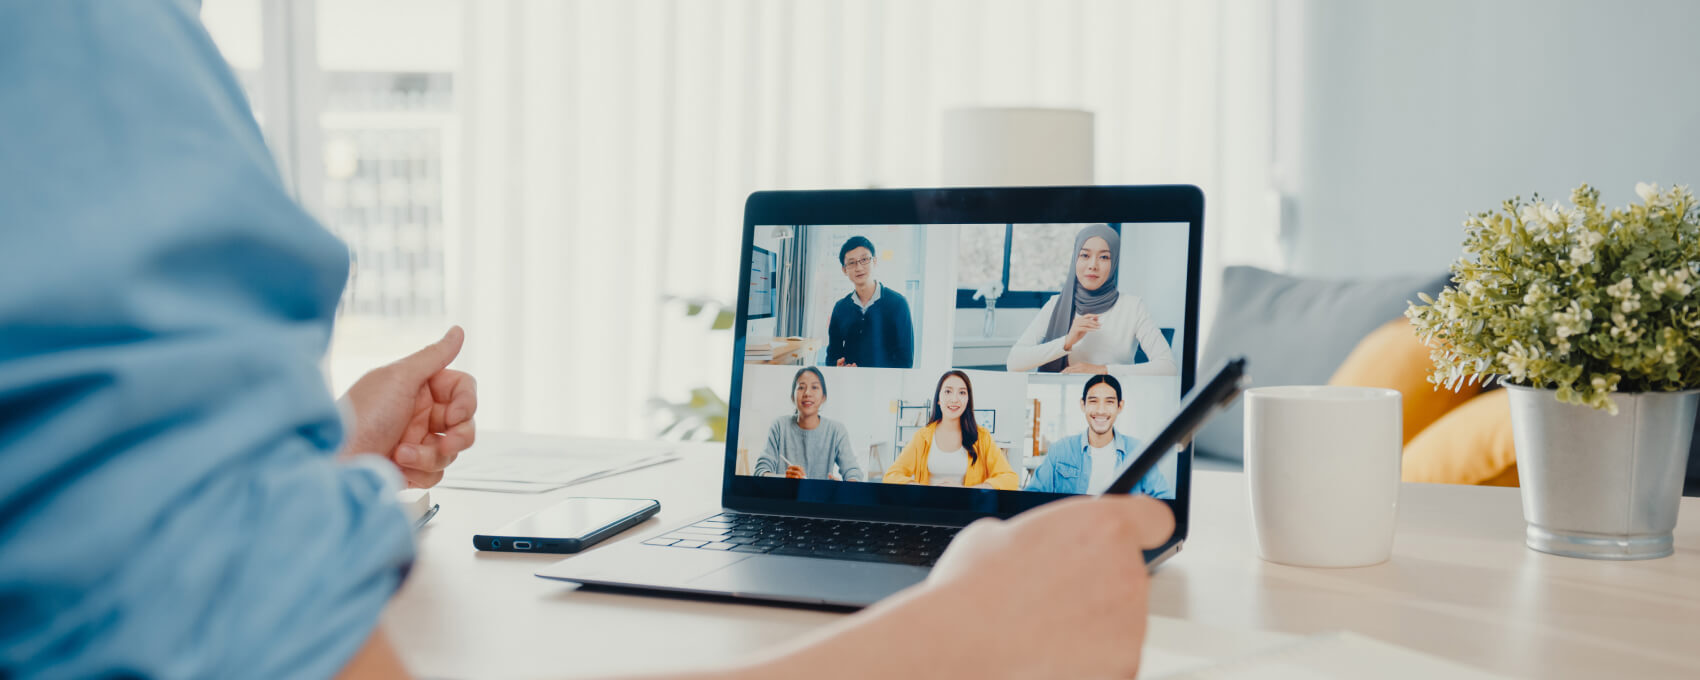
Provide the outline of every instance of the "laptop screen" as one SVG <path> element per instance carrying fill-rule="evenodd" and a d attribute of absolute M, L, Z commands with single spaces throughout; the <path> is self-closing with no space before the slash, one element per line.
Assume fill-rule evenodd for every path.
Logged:
<path fill-rule="evenodd" d="M 875 496 L 855 490 L 859 484 L 1048 494 L 1089 494 L 1105 487 L 1121 461 L 1137 454 L 1174 413 L 1183 391 L 1181 365 L 1191 355 L 1188 310 L 1189 223 L 1183 222 L 1084 222 L 1069 223 L 754 225 L 750 267 L 774 277 L 758 314 L 754 299 L 744 320 L 741 383 L 729 430 L 736 438 L 735 476 L 804 480 L 796 499 L 852 503 Z M 1176 498 L 1178 456 L 1171 452 L 1135 489 L 1166 500 Z"/>

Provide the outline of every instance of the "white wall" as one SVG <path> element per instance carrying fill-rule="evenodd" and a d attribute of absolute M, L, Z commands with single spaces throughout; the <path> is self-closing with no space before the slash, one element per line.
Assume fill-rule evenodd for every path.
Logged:
<path fill-rule="evenodd" d="M 924 302 L 928 317 L 917 327 L 921 338 L 917 348 L 916 367 L 942 366 L 949 363 L 959 314 L 955 311 L 956 289 L 957 246 L 960 228 L 954 225 L 930 225 L 925 228 L 924 242 L 927 261 L 923 275 Z"/>
<path fill-rule="evenodd" d="M 1633 201 L 1636 181 L 1700 185 L 1700 93 L 1695 67 L 1700 66 L 1700 3 L 1678 0 L 1623 2 L 1552 0 L 1365 2 L 1358 0 L 1296 0 L 1280 4 L 1277 90 L 1299 95 L 1278 98 L 1277 165 L 1292 170 L 1283 176 L 1292 205 L 1287 228 L 1293 270 L 1309 274 L 1439 273 L 1458 255 L 1465 215 L 1491 209 L 1515 195 L 1568 199 L 1568 191 L 1584 181 L 1600 188 L 1608 204 Z"/>
<path fill-rule="evenodd" d="M 752 320 L 748 322 L 747 339 L 771 338 L 777 335 L 776 326 L 776 318 L 770 317 L 771 318 Z"/>
<path fill-rule="evenodd" d="M 1152 319 L 1159 327 L 1175 329 L 1173 349 L 1177 363 L 1181 360 L 1179 344 L 1184 336 L 1186 297 L 1186 268 L 1188 229 L 1186 224 L 1143 224 L 1130 223 L 1122 225 L 1122 252 L 1119 259 L 1118 286 L 1122 292 L 1140 297 L 1147 307 Z"/>
<path fill-rule="evenodd" d="M 1029 377 L 1028 398 L 1040 401 L 1040 419 L 1039 438 L 1048 444 L 1068 435 L 1083 431 L 1086 426 L 1084 415 L 1079 406 L 1079 394 L 1087 376 L 1059 375 L 1035 375 Z M 1030 441 L 1027 448 L 1031 453 L 1034 443 Z M 1032 424 L 1028 422 L 1030 433 Z"/>
<path fill-rule="evenodd" d="M 1020 335 L 1040 310 L 1036 308 L 997 307 L 995 311 L 994 328 L 991 337 L 998 338 L 1012 338 Z M 975 306 L 958 308 L 954 315 L 958 336 L 967 339 L 975 339 L 983 337 L 985 310 L 983 302 L 977 300 Z"/>

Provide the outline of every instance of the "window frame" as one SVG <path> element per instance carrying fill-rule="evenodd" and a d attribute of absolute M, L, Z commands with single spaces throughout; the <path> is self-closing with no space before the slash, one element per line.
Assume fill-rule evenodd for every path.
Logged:
<path fill-rule="evenodd" d="M 1005 227 L 1002 260 L 1001 284 L 1004 289 L 1003 294 L 997 298 L 996 307 L 1007 309 L 1040 309 L 1051 298 L 1057 295 L 1060 291 L 1019 291 L 1009 290 L 1012 244 L 1015 223 L 1006 223 Z M 985 301 L 973 299 L 977 289 L 957 287 L 956 309 L 977 309 L 985 307 Z M 1122 223 L 1105 223 L 1119 235 L 1122 231 Z"/>

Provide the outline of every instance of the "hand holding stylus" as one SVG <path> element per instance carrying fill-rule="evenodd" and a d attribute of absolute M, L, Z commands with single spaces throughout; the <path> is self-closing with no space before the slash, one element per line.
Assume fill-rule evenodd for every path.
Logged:
<path fill-rule="evenodd" d="M 969 526 L 952 542 L 926 581 L 813 635 L 728 677 L 908 677 L 921 668 L 945 668 L 951 676 L 1013 678 L 1036 677 L 1135 677 L 1139 669 L 1147 621 L 1149 583 L 1143 551 L 1163 545 L 1174 531 L 1174 519 L 1166 504 L 1145 496 L 1122 496 L 1067 499 L 1043 506 L 1006 521 L 983 519 Z M 892 644 L 896 641 L 925 639 L 966 622 L 982 630 L 1024 629 L 1026 647 L 1045 650 L 1044 654 L 989 654 L 974 645 L 942 646 Z M 856 666 L 835 666 L 823 662 L 859 655 Z M 866 649 L 881 649 L 880 655 L 864 655 Z"/>

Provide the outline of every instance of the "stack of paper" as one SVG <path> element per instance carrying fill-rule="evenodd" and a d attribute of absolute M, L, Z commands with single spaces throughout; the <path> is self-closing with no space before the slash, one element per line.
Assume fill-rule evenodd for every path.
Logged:
<path fill-rule="evenodd" d="M 670 448 L 659 448 L 653 443 L 610 443 L 591 444 L 572 450 L 537 448 L 512 448 L 499 453 L 480 455 L 475 451 L 466 452 L 449 468 L 439 486 L 451 488 L 522 493 L 537 493 L 676 460 L 679 456 Z"/>
<path fill-rule="evenodd" d="M 744 355 L 746 361 L 765 361 L 773 359 L 773 343 L 770 341 L 758 343 L 750 342 L 746 343 Z"/>

